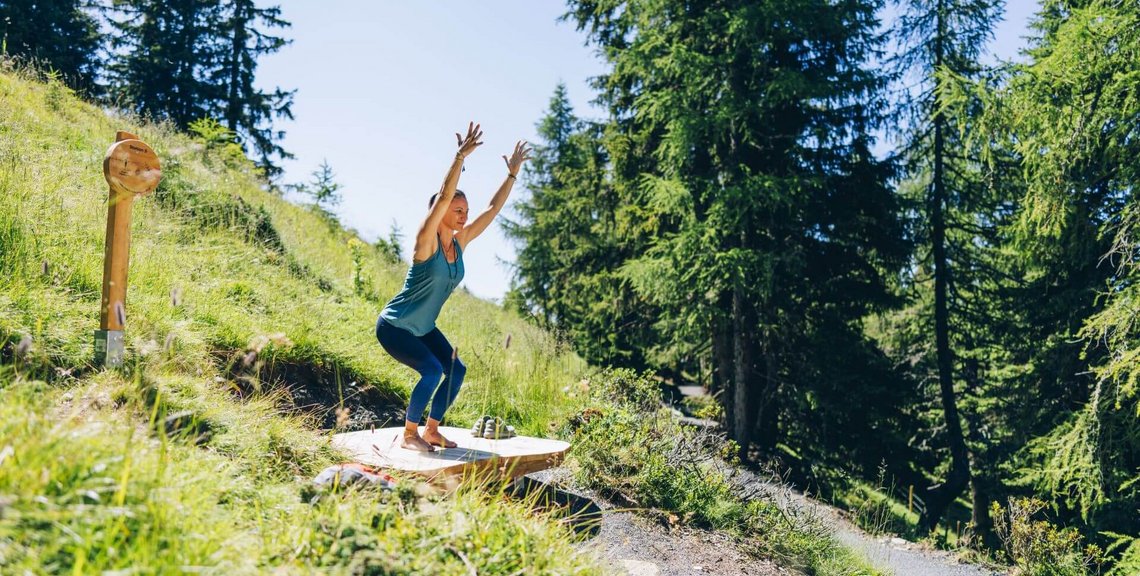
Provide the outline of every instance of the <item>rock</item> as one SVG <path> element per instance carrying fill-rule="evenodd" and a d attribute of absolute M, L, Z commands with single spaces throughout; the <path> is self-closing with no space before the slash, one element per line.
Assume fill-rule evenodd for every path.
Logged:
<path fill-rule="evenodd" d="M 660 576 L 660 570 L 657 565 L 650 562 L 628 559 L 619 560 L 629 576 Z"/>

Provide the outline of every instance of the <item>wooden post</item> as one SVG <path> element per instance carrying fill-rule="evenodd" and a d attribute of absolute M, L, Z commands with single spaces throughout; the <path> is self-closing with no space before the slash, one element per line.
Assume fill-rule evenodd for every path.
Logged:
<path fill-rule="evenodd" d="M 131 210 L 135 196 L 148 194 L 156 188 L 161 178 L 160 162 L 152 149 L 130 132 L 118 131 L 116 141 L 106 152 L 103 165 L 104 176 L 110 187 L 105 245 L 105 253 L 100 320 L 100 329 L 95 332 L 95 363 L 104 367 L 115 367 L 121 365 L 124 349 L 123 332 L 126 319 L 126 296 L 129 259 Z"/>
<path fill-rule="evenodd" d="M 913 510 L 913 506 L 914 486 L 910 484 L 909 488 L 908 503 L 908 513 L 911 513 Z"/>

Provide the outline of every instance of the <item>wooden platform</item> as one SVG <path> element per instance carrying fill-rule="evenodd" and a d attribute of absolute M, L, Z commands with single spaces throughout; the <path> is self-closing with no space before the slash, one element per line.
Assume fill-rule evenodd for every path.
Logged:
<path fill-rule="evenodd" d="M 471 474 L 492 474 L 513 478 L 555 466 L 560 463 L 570 446 L 567 442 L 523 436 L 497 440 L 490 440 L 474 437 L 468 429 L 443 426 L 439 429 L 444 436 L 459 446 L 447 449 L 437 448 L 435 452 L 427 453 L 408 450 L 401 447 L 403 427 L 396 427 L 337 434 L 332 439 L 333 445 L 349 453 L 354 461 L 381 468 L 410 472 L 424 476 L 431 480 L 443 480 Z"/>

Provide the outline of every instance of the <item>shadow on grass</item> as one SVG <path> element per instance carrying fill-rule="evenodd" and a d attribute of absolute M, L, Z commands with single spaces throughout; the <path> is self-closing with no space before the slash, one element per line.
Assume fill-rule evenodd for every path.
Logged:
<path fill-rule="evenodd" d="M 221 361 L 234 392 L 240 397 L 272 392 L 283 393 L 286 400 L 284 410 L 313 417 L 320 428 L 350 431 L 401 424 L 404 420 L 406 400 L 398 394 L 367 381 L 352 369 L 324 358 L 321 365 L 301 361 L 276 359 L 266 362 L 258 360 L 246 362 L 244 352 L 219 352 L 214 355 Z"/>

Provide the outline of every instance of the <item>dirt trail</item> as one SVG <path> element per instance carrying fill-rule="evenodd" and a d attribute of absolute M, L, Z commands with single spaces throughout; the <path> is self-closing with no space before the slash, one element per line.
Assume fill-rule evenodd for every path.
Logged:
<path fill-rule="evenodd" d="M 886 536 L 878 537 L 867 534 L 847 520 L 840 510 L 807 497 L 799 493 L 774 484 L 750 471 L 736 470 L 733 481 L 747 490 L 754 491 L 762 498 L 770 499 L 781 506 L 818 517 L 827 526 L 832 529 L 836 539 L 845 545 L 861 554 L 875 567 L 898 576 L 999 576 L 1007 573 L 960 561 L 953 553 L 933 549 L 895 537 Z"/>
<path fill-rule="evenodd" d="M 665 527 L 658 522 L 628 511 L 617 510 L 598 495 L 574 486 L 568 470 L 557 468 L 530 475 L 533 479 L 591 498 L 603 511 L 602 521 L 597 535 L 583 543 L 583 547 L 592 550 L 616 572 L 636 576 L 734 576 L 738 575 L 765 576 L 799 574 L 796 571 L 750 555 L 729 536 L 715 531 Z M 745 470 L 737 470 L 732 477 L 745 493 L 769 500 L 797 515 L 815 517 L 832 530 L 836 539 L 861 554 L 876 568 L 897 576 L 998 576 L 1006 573 L 961 562 L 951 553 L 930 549 L 898 538 L 870 536 L 845 519 L 839 510 L 811 499 Z"/>
<path fill-rule="evenodd" d="M 618 509 L 591 491 L 574 486 L 568 470 L 564 468 L 556 468 L 528 475 L 546 484 L 568 490 L 589 498 L 603 510 L 602 520 L 597 534 L 582 543 L 582 547 L 593 552 L 615 573 L 633 576 L 771 576 L 796 574 L 769 561 L 752 557 L 727 535 L 719 532 L 681 527 L 669 528 L 656 521 L 631 512 Z"/>

